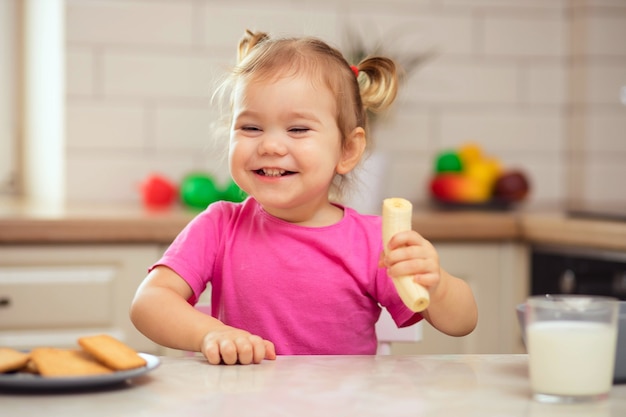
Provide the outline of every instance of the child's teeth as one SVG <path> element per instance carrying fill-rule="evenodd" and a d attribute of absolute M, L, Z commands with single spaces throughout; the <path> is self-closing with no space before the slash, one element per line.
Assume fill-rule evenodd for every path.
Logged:
<path fill-rule="evenodd" d="M 285 172 L 285 170 L 281 169 L 263 169 L 263 173 L 267 176 L 280 176 L 284 174 Z"/>

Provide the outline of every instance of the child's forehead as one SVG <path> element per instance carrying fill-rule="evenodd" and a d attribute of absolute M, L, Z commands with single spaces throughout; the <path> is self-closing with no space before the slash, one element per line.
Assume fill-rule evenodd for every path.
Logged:
<path fill-rule="evenodd" d="M 321 76 L 310 71 L 292 71 L 282 70 L 284 71 L 271 72 L 267 72 L 260 74 L 252 74 L 238 79 L 235 84 L 235 93 L 244 94 L 250 87 L 279 85 L 282 81 L 290 82 L 300 82 L 304 85 L 310 85 L 314 90 L 326 89 L 330 88 L 328 84 Z"/>
<path fill-rule="evenodd" d="M 289 74 L 261 79 L 240 79 L 233 92 L 232 101 L 232 108 L 236 114 L 251 112 L 255 113 L 290 114 L 301 112 L 320 112 L 324 114 L 330 114 L 333 119 L 337 116 L 337 105 L 335 93 L 326 85 L 315 82 L 309 76 L 302 74 Z"/>

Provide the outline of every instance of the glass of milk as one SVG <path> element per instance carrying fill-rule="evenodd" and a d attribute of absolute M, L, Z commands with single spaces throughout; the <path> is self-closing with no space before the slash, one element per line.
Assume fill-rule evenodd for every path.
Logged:
<path fill-rule="evenodd" d="M 530 297 L 526 303 L 525 331 L 529 362 L 530 381 L 534 399 L 540 402 L 559 403 L 589 402 L 607 398 L 612 386 L 617 338 L 617 322 L 619 307 L 619 300 L 609 297 L 577 295 L 545 295 Z"/>

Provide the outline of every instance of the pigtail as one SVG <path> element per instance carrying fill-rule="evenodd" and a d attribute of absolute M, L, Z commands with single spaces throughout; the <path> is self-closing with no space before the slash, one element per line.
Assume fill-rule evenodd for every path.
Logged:
<path fill-rule="evenodd" d="M 398 88 L 398 68 L 392 59 L 384 57 L 367 57 L 357 65 L 361 99 L 366 110 L 376 113 L 387 109 L 393 102 L 397 96 Z"/>
<path fill-rule="evenodd" d="M 251 51 L 256 46 L 266 40 L 269 39 L 269 35 L 263 32 L 253 32 L 247 28 L 244 35 L 239 42 L 238 47 L 238 62 L 241 62 Z"/>

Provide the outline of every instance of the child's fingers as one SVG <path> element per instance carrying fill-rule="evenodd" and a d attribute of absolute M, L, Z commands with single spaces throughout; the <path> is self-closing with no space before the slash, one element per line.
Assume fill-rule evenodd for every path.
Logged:
<path fill-rule="evenodd" d="M 414 281 L 419 284 L 424 286 L 425 287 L 432 287 L 436 286 L 439 280 L 439 276 L 433 273 L 425 273 L 423 274 L 419 274 L 414 277 Z"/>
<path fill-rule="evenodd" d="M 425 240 L 420 234 L 412 230 L 402 231 L 397 233 L 389 240 L 387 248 L 391 250 L 404 246 L 423 245 Z"/>
<path fill-rule="evenodd" d="M 263 340 L 264 345 L 265 349 L 265 356 L 259 360 L 259 363 L 262 359 L 275 360 L 276 356 L 275 347 L 273 343 L 267 340 Z"/>
<path fill-rule="evenodd" d="M 252 335 L 245 338 L 238 338 L 235 342 L 237 350 L 238 363 L 245 365 L 252 364 L 258 364 L 269 355 L 275 357 L 274 345 L 270 342 L 266 342 L 260 336 Z M 271 352 L 267 351 L 271 348 Z"/>
<path fill-rule="evenodd" d="M 228 337 L 219 339 L 214 337 L 214 335 L 208 335 L 204 342 L 203 353 L 209 363 L 217 365 L 221 363 L 231 365 L 239 363 L 245 365 L 254 363 L 255 364 L 262 362 L 263 358 L 272 360 L 276 358 L 275 348 L 273 343 L 262 339 L 261 337 L 255 335 L 239 336 L 234 339 Z"/>
<path fill-rule="evenodd" d="M 252 363 L 254 355 L 254 349 L 250 339 L 253 337 L 247 338 L 239 337 L 234 342 L 236 349 L 236 362 L 246 365 Z"/>
<path fill-rule="evenodd" d="M 217 365 L 221 363 L 221 357 L 219 347 L 215 340 L 210 342 L 206 343 L 203 349 L 203 353 L 207 360 L 210 364 Z"/>
<path fill-rule="evenodd" d="M 224 364 L 229 365 L 233 365 L 237 363 L 238 359 L 238 350 L 235 342 L 229 339 L 226 339 L 219 342 L 219 347 L 221 358 Z"/>

